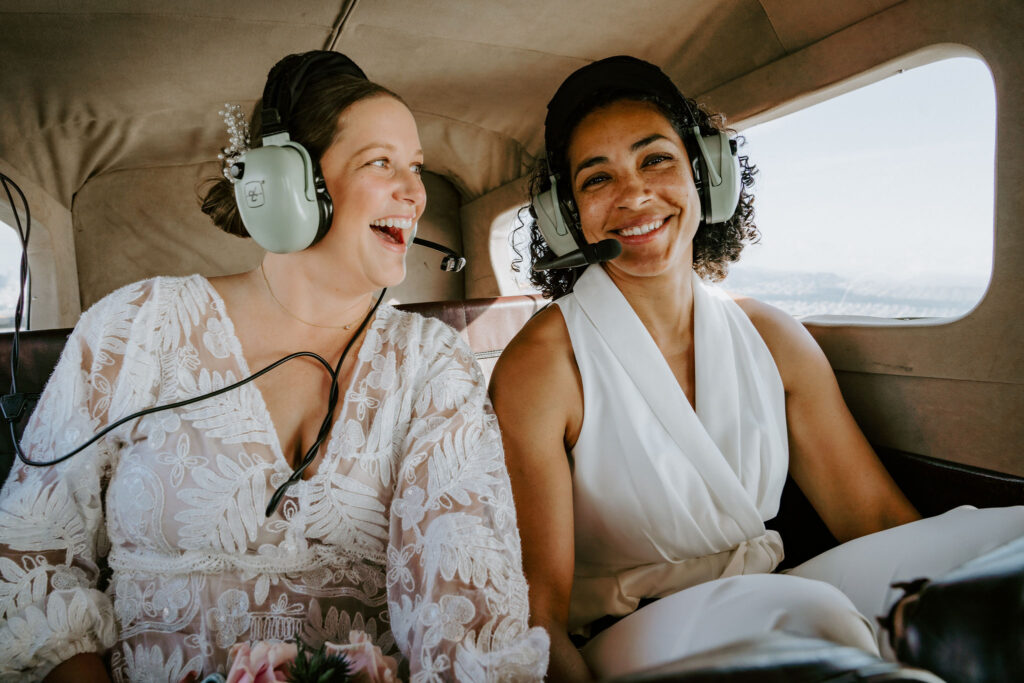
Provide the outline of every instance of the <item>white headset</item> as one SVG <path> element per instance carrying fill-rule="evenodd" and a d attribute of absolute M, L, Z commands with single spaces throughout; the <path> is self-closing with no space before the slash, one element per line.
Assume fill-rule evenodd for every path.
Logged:
<path fill-rule="evenodd" d="M 724 130 L 702 135 L 698 123 L 697 112 L 664 73 L 654 65 L 632 57 L 618 56 L 599 61 L 582 68 L 567 78 L 548 105 L 549 115 L 545 122 L 546 129 L 553 117 L 553 109 L 572 105 L 589 93 L 596 92 L 605 87 L 621 89 L 625 92 L 655 92 L 669 97 L 677 107 L 681 102 L 693 125 L 685 131 L 684 142 L 691 139 L 694 144 L 686 146 L 691 151 L 693 175 L 700 197 L 703 221 L 708 224 L 722 223 L 732 219 L 739 202 L 742 179 L 736 143 Z M 571 198 L 559 198 L 557 186 L 558 178 L 549 165 L 553 157 L 549 148 L 547 152 L 550 188 L 534 196 L 533 203 L 538 228 L 548 246 L 556 256 L 563 256 L 585 246 L 585 241 L 574 217 Z M 646 87 L 636 83 L 647 83 Z"/>
<path fill-rule="evenodd" d="M 701 134 L 695 125 L 690 132 L 697 145 L 699 152 L 692 160 L 693 175 L 700 197 L 703 221 L 708 224 L 722 223 L 731 219 L 737 209 L 742 183 L 736 142 L 723 132 L 707 135 Z M 572 213 L 570 200 L 559 199 L 556 175 L 549 175 L 551 188 L 533 197 L 537 226 L 549 248 L 559 257 L 584 246 L 584 241 Z"/>
<path fill-rule="evenodd" d="M 312 51 L 296 56 L 297 61 L 288 74 L 270 72 L 264 91 L 261 114 L 263 133 L 261 146 L 245 151 L 228 170 L 234 179 L 235 197 L 241 219 L 251 237 L 268 251 L 279 253 L 297 252 L 314 244 L 326 234 L 332 223 L 333 204 L 318 164 L 301 144 L 291 140 L 288 128 L 293 107 L 305 86 L 306 77 L 314 68 L 320 72 L 325 70 L 366 80 L 364 72 L 345 55 L 331 51 Z"/>

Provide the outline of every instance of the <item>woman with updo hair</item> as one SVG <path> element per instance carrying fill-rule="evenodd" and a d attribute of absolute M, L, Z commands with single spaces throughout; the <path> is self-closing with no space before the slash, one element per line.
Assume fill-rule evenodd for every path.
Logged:
<path fill-rule="evenodd" d="M 250 128 L 230 109 L 232 138 L 224 176 L 211 184 L 202 207 L 224 231 L 258 237 L 270 250 L 256 270 L 223 277 L 158 277 L 121 288 L 82 314 L 20 443 L 28 463 L 16 462 L 0 497 L 0 678 L 57 681 L 195 681 L 228 671 L 230 652 L 267 652 L 268 643 L 367 645 L 395 663 L 403 680 L 540 680 L 546 670 L 548 641 L 542 629 L 530 628 L 516 519 L 497 426 L 475 358 L 456 331 L 436 320 L 381 305 L 377 292 L 404 279 L 406 252 L 425 206 L 422 149 L 413 115 L 397 95 L 371 81 L 344 55 L 320 51 L 286 57 L 273 68 Z M 294 243 L 306 220 L 264 220 L 251 212 L 271 206 L 275 189 L 289 177 L 275 165 L 299 164 L 298 185 L 314 209 L 313 232 Z M 112 430 L 80 453 L 48 467 L 29 466 L 59 459 L 108 426 Z M 255 372 L 299 351 L 305 352 L 263 375 Z M 175 405 L 120 424 L 137 410 Z M 221 393 L 222 389 L 251 376 L 255 380 Z"/>
<path fill-rule="evenodd" d="M 529 218 L 531 266 L 559 265 L 549 244 L 565 236 L 563 264 L 603 254 L 614 257 L 567 270 L 533 272 L 533 283 L 556 301 L 534 317 L 506 348 L 491 377 L 491 395 L 500 422 L 523 541 L 525 570 L 530 584 L 531 623 L 547 628 L 551 638 L 550 680 L 583 680 L 627 674 L 779 630 L 892 656 L 887 635 L 876 623 L 901 594 L 890 584 L 940 575 L 1024 533 L 1024 508 L 960 509 L 923 521 L 877 459 L 844 403 L 830 365 L 808 332 L 790 315 L 752 299 L 730 296 L 712 285 L 758 234 L 753 219 L 753 168 L 745 158 L 731 161 L 733 141 L 720 135 L 724 125 L 685 97 L 657 65 L 622 55 L 594 62 L 570 75 L 549 102 L 545 126 L 546 158 L 533 178 Z M 783 574 L 773 573 L 783 558 L 782 537 L 764 524 L 776 516 L 788 472 L 842 545 Z M 595 248 L 610 240 L 618 241 L 622 251 Z"/>

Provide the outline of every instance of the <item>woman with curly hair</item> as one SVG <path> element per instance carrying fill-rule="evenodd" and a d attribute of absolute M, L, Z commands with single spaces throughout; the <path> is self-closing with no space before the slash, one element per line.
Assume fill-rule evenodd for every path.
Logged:
<path fill-rule="evenodd" d="M 549 104 L 545 126 L 546 160 L 535 176 L 530 216 L 549 211 L 552 185 L 562 199 L 555 208 L 580 247 L 613 239 L 621 243 L 621 256 L 577 271 L 535 271 L 533 281 L 554 303 L 532 319 L 506 349 L 492 377 L 491 394 L 501 425 L 520 523 L 533 624 L 546 627 L 551 637 L 550 679 L 575 680 L 623 674 L 778 629 L 879 652 L 874 619 L 896 601 L 891 582 L 940 574 L 1020 534 L 1024 520 L 1022 511 L 958 510 L 924 521 L 892 480 L 850 415 L 826 358 L 804 327 L 782 311 L 748 298 L 731 297 L 705 281 L 722 279 L 745 245 L 759 237 L 753 222 L 752 167 L 744 158 L 735 167 L 733 196 L 723 214 L 720 199 L 704 192 L 726 172 L 710 161 L 706 145 L 716 144 L 729 156 L 731 141 L 719 135 L 722 123 L 685 98 L 659 67 L 630 57 L 612 57 L 581 68 L 565 81 Z M 795 479 L 835 536 L 845 544 L 785 574 L 772 574 L 783 557 L 782 538 L 763 523 L 776 515 L 787 471 Z M 552 254 L 535 219 L 531 225 L 533 266 L 550 262 Z M 968 526 L 988 529 L 951 548 L 946 540 Z M 569 633 L 591 639 L 580 652 Z"/>

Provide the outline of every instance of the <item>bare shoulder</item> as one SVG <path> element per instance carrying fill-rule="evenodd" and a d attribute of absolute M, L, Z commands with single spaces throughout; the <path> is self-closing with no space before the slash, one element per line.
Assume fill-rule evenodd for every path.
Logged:
<path fill-rule="evenodd" d="M 249 272 L 218 276 L 212 276 L 207 278 L 209 283 L 225 301 L 234 300 L 243 296 L 243 294 L 252 276 Z"/>
<path fill-rule="evenodd" d="M 582 386 L 572 349 L 571 340 L 560 310 L 557 306 L 549 306 L 529 321 L 505 348 L 495 367 L 490 381 L 489 392 L 500 421 L 506 424 L 532 425 L 530 431 L 545 431 L 560 440 L 567 439 L 572 440 L 582 419 Z"/>
<path fill-rule="evenodd" d="M 784 342 L 795 341 L 794 337 L 800 337 L 807 333 L 802 324 L 789 314 L 776 307 L 747 296 L 731 294 L 734 301 L 746 314 L 767 344 L 771 347 L 773 342 Z"/>
<path fill-rule="evenodd" d="M 746 296 L 731 295 L 736 304 L 744 311 L 755 327 L 771 353 L 788 391 L 800 377 L 804 377 L 807 372 L 829 368 L 828 362 L 817 343 L 804 326 L 791 315 L 774 306 Z"/>
<path fill-rule="evenodd" d="M 560 376 L 567 369 L 566 362 L 573 360 L 571 342 L 565 323 L 558 306 L 549 305 L 527 322 L 505 348 L 494 369 L 491 382 L 491 391 L 502 390 L 507 386 L 520 387 L 532 385 L 536 382 L 542 382 L 553 373 Z"/>

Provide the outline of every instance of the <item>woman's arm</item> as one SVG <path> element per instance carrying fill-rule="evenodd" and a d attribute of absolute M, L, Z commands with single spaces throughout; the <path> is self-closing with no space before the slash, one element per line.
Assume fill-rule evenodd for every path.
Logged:
<path fill-rule="evenodd" d="M 0 496 L 0 678 L 7 676 L 37 679 L 53 671 L 54 680 L 73 669 L 71 661 L 103 666 L 97 657 L 116 641 L 116 623 L 110 597 L 97 588 L 104 549 L 102 488 L 115 459 L 114 433 L 66 461 L 50 467 L 31 467 L 16 461 Z M 70 451 L 108 423 L 108 414 L 128 412 L 123 393 L 118 395 L 118 380 L 131 322 L 138 317 L 138 308 L 133 302 L 144 292 L 136 285 L 110 295 L 83 316 L 67 343 L 20 443 L 28 458 L 45 462 Z"/>
<path fill-rule="evenodd" d="M 46 676 L 43 683 L 106 683 L 111 680 L 108 674 L 102 659 L 97 653 L 82 653 L 76 655 L 60 664 Z"/>
<path fill-rule="evenodd" d="M 412 414 L 399 465 L 394 495 L 390 508 L 390 539 L 387 557 L 387 589 L 392 633 L 409 662 L 413 680 L 541 680 L 547 667 L 549 644 L 545 631 L 529 627 L 527 593 L 515 512 L 496 419 L 487 398 L 483 377 L 470 350 L 452 329 L 431 320 L 419 346 L 421 374 L 413 379 Z"/>
<path fill-rule="evenodd" d="M 741 299 L 736 302 L 745 310 L 769 348 L 779 370 L 785 388 L 790 450 L 790 473 L 834 536 L 841 542 L 918 519 L 920 515 L 906 498 L 881 463 L 857 425 L 844 402 L 829 362 L 809 332 L 793 317 L 771 306 L 749 299 Z"/>
<path fill-rule="evenodd" d="M 582 419 L 582 390 L 567 330 L 558 308 L 553 306 L 532 320 L 508 346 L 500 358 L 492 376 L 490 392 L 500 424 L 523 542 L 524 567 L 529 584 L 531 623 L 548 629 L 551 640 L 551 657 L 547 678 L 553 681 L 589 681 L 592 676 L 582 657 L 568 637 L 567 624 L 574 569 L 574 544 L 572 482 L 566 443 L 575 441 Z"/>

